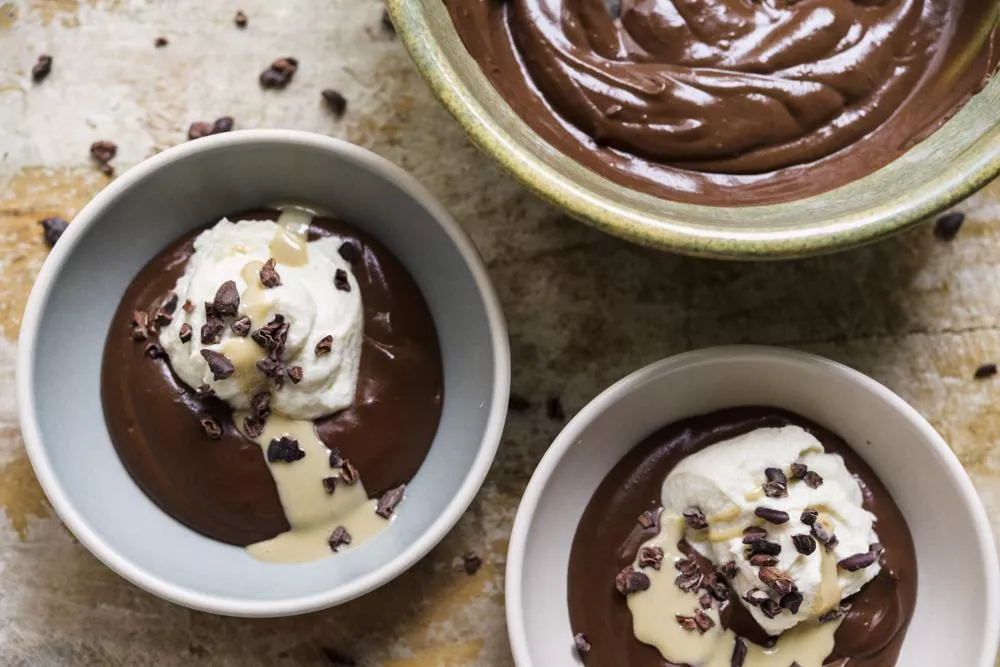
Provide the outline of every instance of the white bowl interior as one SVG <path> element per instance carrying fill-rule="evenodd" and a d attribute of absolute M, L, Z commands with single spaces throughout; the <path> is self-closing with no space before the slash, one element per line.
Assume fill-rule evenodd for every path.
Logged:
<path fill-rule="evenodd" d="M 880 476 L 906 517 L 915 544 L 918 562 L 917 607 L 897 664 L 911 667 L 946 665 L 993 667 L 997 647 L 999 594 L 996 556 L 983 509 L 961 466 L 935 432 L 915 411 L 884 387 L 850 369 L 817 357 L 768 348 L 722 348 L 682 355 L 643 369 L 608 389 L 584 409 L 559 436 L 534 475 L 517 516 L 508 565 L 508 624 L 518 666 L 555 667 L 579 665 L 571 651 L 572 640 L 567 603 L 567 572 L 571 543 L 581 515 L 600 482 L 625 453 L 658 428 L 680 419 L 726 407 L 742 405 L 771 405 L 789 409 L 841 435 Z"/>
<path fill-rule="evenodd" d="M 441 209 L 405 175 L 369 153 L 343 143 L 298 133 L 252 132 L 203 139 L 142 164 L 85 208 L 61 241 L 39 281 L 25 324 L 35 348 L 20 367 L 29 376 L 22 402 L 26 440 L 43 485 L 67 523 L 96 554 L 133 581 L 184 604 L 225 613 L 256 615 L 304 611 L 347 600 L 387 580 L 419 558 L 457 521 L 481 483 L 494 454 L 506 408 L 509 369 L 504 329 L 494 296 L 475 251 Z M 178 523 L 156 507 L 131 479 L 116 455 L 104 424 L 99 388 L 101 358 L 112 315 L 129 281 L 155 253 L 188 230 L 227 214 L 277 201 L 302 202 L 325 208 L 378 238 L 404 263 L 422 289 L 437 327 L 443 357 L 445 393 L 440 427 L 427 458 L 408 490 L 407 499 L 390 528 L 357 549 L 310 564 L 276 565 L 256 561 L 242 549 L 208 539 Z"/>

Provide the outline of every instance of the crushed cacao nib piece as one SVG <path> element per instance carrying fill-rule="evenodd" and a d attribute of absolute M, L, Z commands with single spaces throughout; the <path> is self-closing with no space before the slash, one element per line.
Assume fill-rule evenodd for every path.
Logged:
<path fill-rule="evenodd" d="M 244 316 L 235 320 L 230 326 L 231 331 L 236 335 L 240 337 L 246 337 L 249 333 L 252 327 L 252 321 L 248 316 Z"/>
<path fill-rule="evenodd" d="M 212 134 L 212 126 L 208 123 L 201 121 L 195 121 L 190 124 L 187 134 L 188 140 L 195 140 Z"/>
<path fill-rule="evenodd" d="M 195 390 L 195 394 L 196 398 L 203 400 L 209 398 L 214 397 L 215 393 L 214 389 L 208 384 L 202 384 Z"/>
<path fill-rule="evenodd" d="M 638 518 L 639 525 L 644 529 L 648 529 L 656 525 L 656 514 L 650 510 L 645 510 Z"/>
<path fill-rule="evenodd" d="M 289 327 L 289 325 L 281 314 L 276 314 L 266 325 L 261 327 L 254 331 L 251 335 L 254 341 L 262 347 L 271 352 L 281 351 L 285 344 Z"/>
<path fill-rule="evenodd" d="M 49 247 L 53 247 L 68 227 L 68 223 L 65 219 L 58 217 L 50 217 L 40 221 L 43 231 L 45 241 Z"/>
<path fill-rule="evenodd" d="M 768 599 L 770 599 L 768 594 L 764 591 L 756 587 L 752 587 L 743 595 L 743 599 L 751 606 L 758 606 Z"/>
<path fill-rule="evenodd" d="M 350 545 L 352 541 L 352 538 L 350 534 L 344 526 L 337 526 L 332 532 L 328 540 L 328 544 L 333 552 L 337 552 L 341 546 Z"/>
<path fill-rule="evenodd" d="M 260 280 L 263 286 L 268 288 L 272 288 L 282 285 L 280 276 L 276 270 L 276 263 L 273 258 L 269 258 L 260 270 L 259 273 Z"/>
<path fill-rule="evenodd" d="M 298 384 L 303 379 L 304 373 L 303 368 L 297 365 L 287 368 L 286 374 L 293 384 Z"/>
<path fill-rule="evenodd" d="M 201 426 L 208 438 L 214 440 L 221 439 L 223 432 L 223 430 L 219 423 L 213 418 L 207 416 L 201 418 L 200 421 Z"/>
<path fill-rule="evenodd" d="M 974 379 L 986 379 L 997 375 L 998 371 L 997 363 L 988 363 L 982 365 L 977 368 L 974 374 Z"/>
<path fill-rule="evenodd" d="M 708 593 L 703 593 L 699 598 L 699 604 L 703 609 L 707 609 L 711 608 L 713 601 L 713 597 Z"/>
<path fill-rule="evenodd" d="M 557 421 L 564 421 L 566 417 L 564 409 L 561 400 L 558 396 L 550 396 L 546 398 L 546 412 L 549 419 Z"/>
<path fill-rule="evenodd" d="M 765 468 L 765 474 L 766 480 L 772 482 L 787 486 L 787 478 L 785 474 L 781 469 L 774 467 Z"/>
<path fill-rule="evenodd" d="M 279 388 L 283 385 L 285 373 L 285 365 L 279 360 L 273 357 L 266 357 L 256 362 L 256 369 L 266 377 L 274 381 Z"/>
<path fill-rule="evenodd" d="M 349 460 L 345 458 L 340 465 L 342 478 L 346 484 L 351 485 L 355 484 L 359 478 L 359 473 L 357 469 Z"/>
<path fill-rule="evenodd" d="M 803 479 L 805 475 L 808 471 L 808 467 L 806 465 L 799 463 L 792 463 L 790 467 L 791 475 L 793 479 L 799 480 Z"/>
<path fill-rule="evenodd" d="M 147 356 L 153 359 L 165 358 L 166 354 L 162 346 L 156 342 L 151 342 L 146 345 L 144 352 Z"/>
<path fill-rule="evenodd" d="M 702 574 L 696 570 L 694 572 L 688 573 L 683 573 L 676 577 L 674 582 L 677 587 L 686 592 L 691 593 L 695 592 L 702 587 Z"/>
<path fill-rule="evenodd" d="M 333 339 L 333 335 L 327 335 L 318 342 L 315 347 L 315 356 L 319 357 L 328 353 L 332 350 Z"/>
<path fill-rule="evenodd" d="M 698 627 L 693 616 L 688 616 L 676 614 L 675 617 L 677 623 L 685 630 L 691 632 L 697 631 Z"/>
<path fill-rule="evenodd" d="M 297 440 L 283 435 L 280 439 L 272 439 L 268 447 L 267 454 L 268 461 L 273 463 L 278 462 L 292 463 L 305 457 L 305 452 L 300 448 Z"/>
<path fill-rule="evenodd" d="M 723 564 L 720 568 L 721 573 L 726 577 L 730 579 L 734 578 L 738 573 L 738 567 L 735 561 L 730 560 Z"/>
<path fill-rule="evenodd" d="M 258 391 L 251 396 L 250 403 L 250 410 L 252 415 L 258 419 L 266 419 L 270 414 L 270 405 L 271 393 L 268 391 Z"/>
<path fill-rule="evenodd" d="M 219 316 L 226 317 L 232 317 L 237 314 L 240 301 L 239 293 L 235 281 L 230 280 L 224 282 L 218 289 L 213 300 L 213 304 L 215 311 Z"/>
<path fill-rule="evenodd" d="M 351 291 L 350 283 L 348 279 L 347 272 L 342 269 L 337 269 L 334 278 L 334 284 L 336 289 L 340 291 L 347 292 Z"/>
<path fill-rule="evenodd" d="M 818 511 L 813 509 L 807 509 L 802 512 L 800 519 L 802 523 L 811 526 L 815 523 L 818 517 Z"/>
<path fill-rule="evenodd" d="M 758 572 L 759 579 L 775 591 L 780 595 L 784 595 L 797 590 L 795 583 L 786 575 L 771 567 L 761 567 Z"/>
<path fill-rule="evenodd" d="M 329 464 L 331 469 L 340 468 L 344 461 L 344 460 L 339 449 L 335 447 L 329 450 Z"/>
<path fill-rule="evenodd" d="M 743 538 L 742 540 L 743 544 L 752 544 L 753 542 L 765 539 L 768 535 L 767 530 L 762 527 L 756 526 L 750 526 L 743 530 Z"/>
<path fill-rule="evenodd" d="M 510 411 L 517 412 L 524 412 L 531 408 L 531 402 L 527 399 L 517 394 L 511 393 L 509 396 L 508 407 Z"/>
<path fill-rule="evenodd" d="M 217 381 L 225 379 L 231 376 L 235 371 L 234 367 L 231 361 L 224 355 L 214 351 L 206 349 L 202 349 L 200 353 L 206 361 L 213 375 L 213 379 Z"/>
<path fill-rule="evenodd" d="M 324 489 L 328 495 L 334 494 L 337 485 L 340 481 L 340 479 L 332 476 L 321 479 Z"/>
<path fill-rule="evenodd" d="M 639 551 L 639 555 L 638 562 L 640 569 L 652 568 L 658 571 L 661 567 L 664 554 L 662 548 L 655 546 L 650 547 L 642 547 Z"/>
<path fill-rule="evenodd" d="M 816 550 L 816 541 L 811 535 L 805 534 L 796 534 L 791 537 L 796 550 L 801 554 L 806 555 L 810 555 Z"/>
<path fill-rule="evenodd" d="M 51 55 L 43 54 L 37 57 L 37 59 L 31 70 L 32 79 L 35 83 L 39 83 L 50 75 L 53 63 L 53 58 Z"/>
<path fill-rule="evenodd" d="M 206 322 L 202 325 L 200 332 L 200 338 L 202 345 L 209 345 L 218 343 L 221 335 L 225 327 L 224 322 L 220 319 L 211 315 Z"/>
<path fill-rule="evenodd" d="M 403 498 L 406 486 L 407 485 L 403 484 L 385 492 L 378 500 L 375 512 L 379 516 L 386 519 L 390 518 L 393 512 Z"/>
<path fill-rule="evenodd" d="M 837 565 L 842 569 L 852 572 L 862 570 L 874 564 L 878 556 L 870 551 L 863 553 L 855 554 L 838 561 Z"/>
<path fill-rule="evenodd" d="M 846 614 L 851 608 L 850 602 L 842 601 L 838 607 L 839 608 L 832 609 L 819 616 L 818 621 L 820 623 L 825 623 L 839 618 Z"/>
<path fill-rule="evenodd" d="M 171 291 L 163 300 L 160 306 L 160 311 L 164 312 L 171 315 L 175 313 L 179 300 L 177 294 Z"/>
<path fill-rule="evenodd" d="M 169 41 L 165 36 L 159 36 L 154 39 L 154 48 L 162 48 L 166 47 L 169 43 Z"/>
<path fill-rule="evenodd" d="M 699 508 L 691 507 L 686 509 L 681 513 L 687 525 L 694 530 L 699 530 L 706 529 L 708 525 L 705 515 Z"/>
<path fill-rule="evenodd" d="M 186 300 L 182 307 L 183 310 L 187 313 L 193 313 L 195 309 L 195 305 L 189 300 Z"/>
<path fill-rule="evenodd" d="M 191 339 L 193 335 L 193 330 L 190 324 L 184 322 L 179 329 L 179 338 L 182 343 L 188 343 Z"/>
<path fill-rule="evenodd" d="M 696 573 L 700 570 L 697 563 L 694 559 L 684 558 L 674 562 L 675 569 L 685 574 L 691 574 Z"/>
<path fill-rule="evenodd" d="M 778 498 L 787 497 L 787 484 L 785 484 L 773 481 L 765 481 L 762 486 L 762 488 L 766 496 L 770 498 Z"/>
<path fill-rule="evenodd" d="M 344 260 L 351 264 L 357 264 L 361 258 L 361 250 L 353 241 L 347 240 L 338 248 L 338 252 Z"/>
<path fill-rule="evenodd" d="M 463 556 L 463 567 L 467 575 L 472 576 L 478 572 L 483 563 L 483 559 L 474 551 L 467 551 Z"/>
<path fill-rule="evenodd" d="M 298 68 L 298 63 L 297 59 L 290 57 L 286 57 L 277 59 L 265 70 L 259 75 L 259 82 L 261 87 L 267 89 L 283 89 L 291 82 Z"/>
<path fill-rule="evenodd" d="M 714 621 L 700 609 L 696 609 L 694 615 L 694 619 L 698 630 L 700 634 L 704 634 L 715 625 Z"/>
<path fill-rule="evenodd" d="M 885 550 L 883 545 L 879 543 L 873 543 L 869 545 L 869 550 L 877 556 L 880 556 Z"/>
<path fill-rule="evenodd" d="M 156 312 L 155 320 L 156 324 L 160 327 L 165 327 L 169 325 L 173 320 L 173 316 L 162 309 L 161 309 Z"/>
<path fill-rule="evenodd" d="M 396 30 L 390 14 L 387 8 L 384 7 L 380 22 L 382 28 L 385 33 L 391 36 L 395 36 Z"/>
<path fill-rule="evenodd" d="M 756 540 L 748 545 L 748 552 L 750 556 L 759 554 L 772 556 L 776 556 L 780 554 L 782 548 L 780 544 L 776 542 L 772 542 L 765 540 Z"/>
<path fill-rule="evenodd" d="M 248 24 L 248 18 L 246 14 L 241 10 L 236 12 L 234 19 L 234 23 L 238 29 L 242 29 L 246 28 Z"/>
<path fill-rule="evenodd" d="M 823 483 L 823 478 L 819 474 L 814 471 L 809 470 L 806 474 L 803 480 L 805 484 L 811 488 L 816 489 L 820 487 Z"/>
<path fill-rule="evenodd" d="M 583 633 L 577 633 L 574 637 L 574 648 L 581 660 L 585 660 L 586 655 L 591 651 L 592 647 L 587 638 Z"/>
<path fill-rule="evenodd" d="M 90 150 L 90 154 L 98 163 L 102 165 L 106 164 L 116 156 L 118 146 L 113 142 L 105 140 L 100 140 L 92 143 Z"/>
<path fill-rule="evenodd" d="M 771 599 L 766 599 L 760 603 L 760 608 L 763 614 L 769 618 L 774 619 L 780 613 L 781 609 L 778 603 Z"/>
<path fill-rule="evenodd" d="M 817 519 L 811 526 L 811 534 L 814 537 L 829 550 L 838 543 L 836 536 L 827 531 L 825 527 Z"/>
<path fill-rule="evenodd" d="M 257 417 L 249 416 L 244 419 L 244 429 L 248 437 L 253 438 L 257 438 L 263 434 L 265 426 L 265 420 Z"/>
<path fill-rule="evenodd" d="M 793 614 L 797 614 L 803 601 L 803 595 L 797 591 L 793 591 L 783 595 L 779 601 L 779 606 L 782 608 L 787 610 Z"/>
<path fill-rule="evenodd" d="M 213 123 L 211 129 L 211 134 L 218 134 L 233 131 L 235 122 L 233 117 L 229 116 L 223 116 L 216 119 Z"/>
<path fill-rule="evenodd" d="M 633 570 L 631 566 L 627 566 L 619 572 L 615 580 L 615 584 L 618 591 L 623 595 L 627 595 L 635 592 L 647 590 L 651 584 L 649 577 L 643 573 Z"/>
<path fill-rule="evenodd" d="M 788 522 L 790 517 L 787 512 L 765 507 L 757 507 L 754 512 L 756 516 L 770 523 L 779 525 Z"/>
<path fill-rule="evenodd" d="M 956 211 L 947 213 L 939 217 L 936 221 L 934 229 L 934 235 L 939 239 L 943 241 L 951 241 L 955 239 L 961 228 L 965 220 L 965 214 Z"/>
<path fill-rule="evenodd" d="M 710 595 L 721 601 L 728 599 L 730 590 L 725 582 L 715 571 L 703 576 L 703 578 L 701 586 L 706 589 Z"/>
<path fill-rule="evenodd" d="M 347 100 L 339 91 L 332 89 L 324 89 L 321 93 L 322 98 L 326 106 L 333 114 L 338 119 L 342 118 L 347 109 Z"/>
<path fill-rule="evenodd" d="M 733 651 L 730 663 L 730 667 L 743 667 L 747 656 L 748 650 L 746 640 L 741 637 L 736 637 Z"/>
<path fill-rule="evenodd" d="M 778 564 L 779 560 L 777 557 L 765 554 L 754 554 L 749 559 L 750 565 L 758 567 L 765 566 L 773 566 Z"/>
<path fill-rule="evenodd" d="M 148 339 L 150 334 L 149 329 L 149 317 L 148 313 L 144 311 L 136 310 L 133 314 L 131 325 L 132 329 L 131 338 L 136 341 L 144 341 Z"/>

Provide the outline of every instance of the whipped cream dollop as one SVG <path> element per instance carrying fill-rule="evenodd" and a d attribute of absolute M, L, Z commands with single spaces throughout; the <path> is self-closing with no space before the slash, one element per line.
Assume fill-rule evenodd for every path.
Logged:
<path fill-rule="evenodd" d="M 236 410 L 249 410 L 251 398 L 258 391 L 271 388 L 270 410 L 291 419 L 312 420 L 351 406 L 355 396 L 363 336 L 363 313 L 361 296 L 349 262 L 338 253 L 344 241 L 336 235 L 307 242 L 309 214 L 295 208 L 283 211 L 279 220 L 222 220 L 195 238 L 194 251 L 174 289 L 178 302 L 169 324 L 161 327 L 159 340 L 176 375 L 192 389 L 207 386 Z M 232 280 L 240 301 L 235 313 L 221 318 L 224 325 L 215 335 L 203 336 L 221 287 Z M 275 352 L 258 343 L 256 331 L 274 321 L 288 325 L 283 347 Z M 202 350 L 223 355 L 233 367 L 228 377 L 221 378 L 210 366 Z M 272 258 L 277 278 L 264 285 L 261 272 Z M 257 364 L 271 356 L 281 365 L 271 364 L 269 377 Z"/>
<path fill-rule="evenodd" d="M 687 520 L 686 540 L 723 572 L 759 625 L 769 634 L 777 635 L 800 623 L 836 609 L 842 600 L 856 593 L 880 572 L 878 539 L 874 527 L 877 518 L 863 507 L 863 493 L 856 478 L 847 470 L 841 455 L 826 453 L 820 441 L 799 426 L 764 428 L 710 446 L 685 458 L 669 474 L 661 490 L 664 509 Z"/>

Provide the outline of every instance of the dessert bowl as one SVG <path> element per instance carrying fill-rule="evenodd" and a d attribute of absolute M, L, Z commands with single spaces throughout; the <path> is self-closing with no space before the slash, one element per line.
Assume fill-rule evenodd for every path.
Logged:
<path fill-rule="evenodd" d="M 362 148 L 316 134 L 281 130 L 253 130 L 204 138 L 164 151 L 117 178 L 82 210 L 44 264 L 28 302 L 20 335 L 17 377 L 19 414 L 24 441 L 38 479 L 57 513 L 81 542 L 109 567 L 144 589 L 176 603 L 211 612 L 245 616 L 275 616 L 302 613 L 340 604 L 386 583 L 422 558 L 456 523 L 480 487 L 495 454 L 506 412 L 509 383 L 509 351 L 503 315 L 483 264 L 471 241 L 443 208 L 405 172 Z M 212 540 L 178 523 L 155 505 L 131 478 L 113 448 L 103 416 L 100 387 L 101 360 L 111 318 L 128 284 L 151 257 L 183 234 L 231 212 L 292 201 L 327 211 L 378 239 L 407 267 L 427 301 L 440 340 L 445 388 L 441 421 L 427 457 L 408 487 L 406 507 L 382 533 L 354 549 L 311 563 L 275 565 L 254 560 L 244 549 Z"/>
<path fill-rule="evenodd" d="M 596 174 L 541 139 L 504 101 L 465 49 L 442 0 L 388 0 L 394 23 L 417 68 L 432 90 L 478 146 L 527 187 L 551 203 L 598 229 L 642 244 L 689 255 L 733 259 L 789 258 L 827 253 L 871 242 L 906 228 L 970 195 L 1000 172 L 1000 125 L 992 112 L 1000 98 L 1000 81 L 994 79 L 947 123 L 887 166 L 847 185 L 816 196 L 771 205 L 736 208 L 679 203 L 636 192 Z"/>
<path fill-rule="evenodd" d="M 528 486 L 516 516 L 508 557 L 506 591 L 508 629 L 515 662 L 521 667 L 568 667 L 576 664 L 567 598 L 567 566 L 577 525 L 596 488 L 620 459 L 651 432 L 680 419 L 738 405 L 766 405 L 786 409 L 841 435 L 880 478 L 903 513 L 915 545 L 918 574 L 916 608 L 897 663 L 909 667 L 929 667 L 940 664 L 993 667 L 1000 637 L 1000 566 L 985 512 L 968 477 L 946 443 L 912 407 L 876 381 L 835 362 L 795 351 L 758 347 L 725 347 L 683 354 L 649 365 L 614 384 L 587 405 L 562 431 L 541 461 Z M 962 613 L 941 613 L 961 599 Z"/>

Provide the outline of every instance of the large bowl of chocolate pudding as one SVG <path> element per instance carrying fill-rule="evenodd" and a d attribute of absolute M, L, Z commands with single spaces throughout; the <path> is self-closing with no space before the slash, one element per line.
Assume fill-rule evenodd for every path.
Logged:
<path fill-rule="evenodd" d="M 28 302 L 21 330 L 17 376 L 22 433 L 33 467 L 53 507 L 80 542 L 119 574 L 152 593 L 195 609 L 243 617 L 300 614 L 343 603 L 395 578 L 427 553 L 457 522 L 482 484 L 498 445 L 507 406 L 510 358 L 503 317 L 481 258 L 456 221 L 406 173 L 364 149 L 319 135 L 293 131 L 253 130 L 199 139 L 156 155 L 115 180 L 81 211 L 44 264 Z"/>
<path fill-rule="evenodd" d="M 998 64 L 996 0 L 802 0 L 723 0 L 388 0 L 393 20 L 421 75 L 478 146 L 534 192 L 587 224 L 639 243 L 690 255 L 736 259 L 784 258 L 820 254 L 871 242 L 914 224 L 968 196 L 1000 172 L 1000 125 L 993 111 L 1000 100 L 1000 83 L 991 78 Z"/>
<path fill-rule="evenodd" d="M 518 667 L 789 667 L 933 667 L 940 664 L 993 667 L 1000 639 L 1000 566 L 984 508 L 955 455 L 927 422 L 892 391 L 856 371 L 826 359 L 790 350 L 750 346 L 708 349 L 676 356 L 643 368 L 605 390 L 574 417 L 545 454 L 526 489 L 514 523 L 506 571 L 507 622 L 514 660 Z"/>

